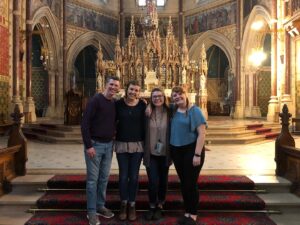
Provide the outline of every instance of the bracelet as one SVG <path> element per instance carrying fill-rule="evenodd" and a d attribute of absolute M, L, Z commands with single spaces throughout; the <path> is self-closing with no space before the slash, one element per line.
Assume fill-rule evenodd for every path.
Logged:
<path fill-rule="evenodd" d="M 201 157 L 201 155 L 196 153 L 195 152 L 194 156 L 199 157 Z"/>

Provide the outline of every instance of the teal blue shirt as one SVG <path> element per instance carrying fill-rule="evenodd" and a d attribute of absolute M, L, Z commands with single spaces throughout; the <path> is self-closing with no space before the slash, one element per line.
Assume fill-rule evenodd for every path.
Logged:
<path fill-rule="evenodd" d="M 175 112 L 171 121 L 171 127 L 170 144 L 174 146 L 182 146 L 190 144 L 196 142 L 198 136 L 197 129 L 201 124 L 202 124 L 206 125 L 206 121 L 199 107 L 195 106 L 193 106 L 187 111 L 189 112 L 185 113 Z"/>

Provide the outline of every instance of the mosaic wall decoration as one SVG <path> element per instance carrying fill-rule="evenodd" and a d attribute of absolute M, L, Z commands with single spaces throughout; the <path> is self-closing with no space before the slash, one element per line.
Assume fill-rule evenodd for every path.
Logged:
<path fill-rule="evenodd" d="M 262 117 L 266 117 L 267 116 L 268 108 L 268 103 L 270 99 L 271 91 L 271 72 L 269 71 L 262 71 L 264 72 L 260 72 L 258 76 L 258 106 L 259 106 L 261 111 Z"/>
<path fill-rule="evenodd" d="M 42 68 L 33 68 L 32 75 L 32 95 L 35 101 L 36 113 L 38 117 L 44 116 L 45 113 L 48 106 L 48 73 Z"/>
<path fill-rule="evenodd" d="M 67 7 L 67 23 L 76 26 L 84 28 L 95 31 L 101 32 L 110 35 L 116 36 L 118 32 L 118 20 L 119 19 L 106 16 L 98 12 L 93 11 L 89 9 L 83 8 L 79 6 L 72 4 L 68 4 Z"/>
<path fill-rule="evenodd" d="M 185 17 L 185 31 L 186 35 L 191 35 L 203 32 L 208 30 L 212 30 L 221 27 L 233 24 L 237 23 L 236 22 L 236 2 L 232 2 L 225 5 L 212 9 L 193 15 Z"/>

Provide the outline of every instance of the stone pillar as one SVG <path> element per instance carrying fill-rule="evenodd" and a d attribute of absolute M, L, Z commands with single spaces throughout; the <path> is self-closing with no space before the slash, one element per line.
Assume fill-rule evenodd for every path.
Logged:
<path fill-rule="evenodd" d="M 255 72 L 253 74 L 253 92 L 252 97 L 253 101 L 252 102 L 253 104 L 251 108 L 251 117 L 261 117 L 261 113 L 260 108 L 258 105 L 257 99 L 258 97 L 258 90 L 257 86 L 258 82 L 257 83 L 258 79 L 258 74 L 259 73 Z"/>
<path fill-rule="evenodd" d="M 25 122 L 35 122 L 36 120 L 35 106 L 31 91 L 32 73 L 32 29 L 31 10 L 31 6 L 32 0 L 26 0 L 26 101 L 24 106 Z"/>
<path fill-rule="evenodd" d="M 55 91 L 55 71 L 51 69 L 48 70 L 48 75 L 49 81 L 48 79 L 49 87 L 49 103 L 47 111 L 47 116 L 54 117 L 56 116 L 55 103 L 55 96 L 56 98 Z"/>
<path fill-rule="evenodd" d="M 241 22 L 242 14 L 243 10 L 241 0 L 237 0 L 236 21 L 236 59 L 235 78 L 236 76 L 235 83 L 235 95 L 234 93 L 235 99 L 234 98 L 235 105 L 234 118 L 242 118 L 244 117 L 243 112 L 243 108 L 241 100 L 241 68 L 240 70 L 241 58 Z"/>
<path fill-rule="evenodd" d="M 182 47 L 183 45 L 183 40 L 184 28 L 183 23 L 184 25 L 183 18 L 183 0 L 178 0 L 179 7 L 178 24 L 178 34 L 179 46 Z"/>
<path fill-rule="evenodd" d="M 13 53 L 12 56 L 13 60 L 12 67 L 12 73 L 13 82 L 12 80 L 13 92 L 12 99 L 9 112 L 13 112 L 15 105 L 19 105 L 19 108 L 22 113 L 23 111 L 23 107 L 22 103 L 20 99 L 19 89 L 19 85 L 20 69 L 19 71 L 20 63 L 20 34 L 19 29 L 20 31 L 20 1 L 18 0 L 13 0 L 13 28 L 12 34 L 13 38 L 12 49 Z"/>
<path fill-rule="evenodd" d="M 271 28 L 273 30 L 272 34 L 272 38 L 271 45 L 272 43 L 271 50 L 272 54 L 271 55 L 271 96 L 269 102 L 268 109 L 267 120 L 271 122 L 279 121 L 279 114 L 277 90 L 277 65 L 278 55 L 277 51 L 278 45 L 277 41 L 278 37 L 277 28 L 277 22 L 275 22 Z M 277 1 L 273 1 L 272 13 L 275 20 L 277 20 Z"/>
<path fill-rule="evenodd" d="M 67 62 L 68 64 L 67 57 L 67 29 L 66 16 L 67 16 L 66 12 L 67 8 L 66 3 L 67 5 L 67 0 L 63 0 L 63 99 L 67 91 L 67 83 L 68 85 L 67 78 Z"/>
<path fill-rule="evenodd" d="M 287 31 L 286 33 L 285 31 L 285 44 L 284 42 L 285 48 L 285 52 L 284 57 L 285 57 L 284 61 L 285 65 L 284 89 L 282 95 L 283 93 L 281 100 L 281 107 L 282 107 L 286 104 L 290 110 L 290 111 L 294 111 L 294 107 L 292 106 L 291 91 L 290 79 L 291 79 L 290 75 L 291 71 L 290 67 L 291 63 L 290 62 L 291 48 L 290 44 L 291 40 L 290 36 Z"/>
<path fill-rule="evenodd" d="M 119 0 L 120 7 L 119 16 L 119 25 L 120 41 L 120 46 L 123 47 L 124 47 L 125 41 L 125 26 L 124 9 L 124 4 L 123 0 Z"/>

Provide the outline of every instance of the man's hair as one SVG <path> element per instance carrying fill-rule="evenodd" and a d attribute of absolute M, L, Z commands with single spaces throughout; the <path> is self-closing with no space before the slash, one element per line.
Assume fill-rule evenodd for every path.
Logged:
<path fill-rule="evenodd" d="M 106 84 L 111 80 L 120 81 L 119 77 L 115 76 L 106 76 L 105 80 L 105 84 Z"/>

